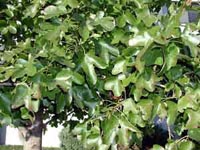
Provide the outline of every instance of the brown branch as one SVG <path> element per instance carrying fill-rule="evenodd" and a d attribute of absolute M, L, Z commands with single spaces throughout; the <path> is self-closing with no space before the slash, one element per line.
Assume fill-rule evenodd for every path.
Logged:
<path fill-rule="evenodd" d="M 16 83 L 10 82 L 1 82 L 0 85 L 0 87 L 12 87 L 16 86 Z"/>

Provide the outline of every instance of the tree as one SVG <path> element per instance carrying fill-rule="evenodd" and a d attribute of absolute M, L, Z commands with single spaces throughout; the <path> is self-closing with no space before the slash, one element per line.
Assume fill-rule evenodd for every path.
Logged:
<path fill-rule="evenodd" d="M 182 28 L 178 20 L 186 8 L 191 7 L 189 1 L 182 1 L 171 4 L 167 1 L 137 0 L 79 0 L 35 0 L 31 2 L 25 1 L 9 0 L 0 4 L 1 10 L 1 49 L 0 54 L 1 58 L 0 77 L 1 84 L 0 101 L 0 110 L 1 124 L 13 124 L 21 130 L 25 138 L 25 144 L 24 149 L 41 149 L 41 136 L 46 124 L 50 124 L 54 126 L 58 124 L 70 124 L 72 129 L 75 125 L 73 132 L 81 138 L 86 148 L 106 150 L 110 148 L 115 149 L 139 148 L 148 149 L 149 145 L 154 149 L 164 149 L 160 144 L 155 142 L 144 146 L 144 138 L 154 133 L 155 118 L 166 119 L 168 130 L 168 143 L 164 143 L 166 149 L 192 149 L 199 146 L 199 115 L 200 107 L 199 82 L 200 76 L 199 37 L 196 33 L 200 27 L 200 22 L 189 24 Z M 163 16 L 158 14 L 160 8 L 165 4 L 169 7 L 169 12 Z M 173 139 L 174 131 L 180 136 L 187 135 L 177 140 Z M 73 121 L 74 117 L 82 121 Z"/>

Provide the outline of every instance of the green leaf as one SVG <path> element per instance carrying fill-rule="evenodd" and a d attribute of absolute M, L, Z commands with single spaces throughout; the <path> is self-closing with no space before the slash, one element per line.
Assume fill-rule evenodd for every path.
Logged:
<path fill-rule="evenodd" d="M 2 29 L 1 34 L 4 35 L 8 33 L 8 28 L 6 27 Z"/>
<path fill-rule="evenodd" d="M 66 106 L 66 95 L 62 94 L 61 93 L 58 97 L 57 99 L 56 97 L 56 111 L 58 114 L 62 112 L 63 111 L 65 106 Z"/>
<path fill-rule="evenodd" d="M 10 114 L 11 112 L 10 105 L 11 107 L 11 101 L 7 95 L 1 92 L 0 93 L 0 112 L 7 113 L 5 114 Z"/>
<path fill-rule="evenodd" d="M 106 119 L 102 122 L 102 129 L 105 134 L 103 134 L 103 143 L 107 144 L 108 145 L 112 144 L 117 134 L 117 130 L 116 128 L 118 127 L 119 123 L 118 119 L 114 116 L 110 117 Z"/>
<path fill-rule="evenodd" d="M 67 0 L 67 4 L 72 8 L 78 8 L 79 4 L 80 3 L 76 0 Z"/>
<path fill-rule="evenodd" d="M 188 120 L 186 124 L 186 129 L 189 129 L 198 128 L 200 124 L 200 114 L 199 116 L 200 112 L 200 108 L 198 111 L 188 110 L 190 109 L 186 110 L 186 114 L 188 115 Z"/>
<path fill-rule="evenodd" d="M 136 127 L 132 124 L 131 123 L 129 120 L 128 121 L 126 117 L 121 117 L 121 116 L 117 119 L 119 119 L 119 123 L 122 129 L 123 128 L 124 128 L 132 132 L 135 132 L 139 134 L 142 132 Z"/>
<path fill-rule="evenodd" d="M 129 86 L 130 83 L 136 83 L 137 80 L 136 73 L 133 73 L 131 74 L 126 78 L 122 80 L 123 86 L 125 87 Z"/>
<path fill-rule="evenodd" d="M 175 85 L 174 92 L 174 96 L 178 98 L 180 98 L 182 96 L 182 92 L 181 88 L 177 85 Z"/>
<path fill-rule="evenodd" d="M 63 70 L 59 72 L 56 76 L 55 80 L 57 85 L 61 87 L 64 91 L 66 91 L 72 86 L 72 82 L 73 82 L 80 85 L 84 83 L 84 78 L 79 73 L 75 72 L 74 72 L 70 70 L 63 69 Z"/>
<path fill-rule="evenodd" d="M 67 12 L 66 8 L 63 6 L 58 6 L 50 5 L 46 7 L 42 12 L 43 15 L 44 13 L 45 19 L 47 19 L 57 16 L 64 14 Z"/>
<path fill-rule="evenodd" d="M 110 45 L 107 43 L 103 41 L 100 41 L 99 43 L 101 47 L 101 49 L 104 53 L 105 50 L 108 50 L 109 53 L 115 56 L 119 56 L 119 49 Z"/>
<path fill-rule="evenodd" d="M 32 116 L 30 115 L 28 110 L 25 108 L 24 107 L 20 108 L 20 110 L 22 119 L 26 119 L 24 120 L 28 119 L 32 120 Z"/>
<path fill-rule="evenodd" d="M 17 108 L 25 104 L 26 99 L 27 100 L 29 101 L 31 99 L 28 84 L 27 86 L 24 82 L 23 84 L 18 84 L 15 89 L 15 94 L 14 92 L 13 99 L 12 108 Z"/>
<path fill-rule="evenodd" d="M 169 70 L 169 69 L 177 64 L 177 59 L 179 58 L 177 58 L 180 51 L 178 47 L 174 44 L 173 44 L 169 45 L 169 46 L 166 50 L 166 56 L 165 61 L 166 65 L 166 69 Z"/>
<path fill-rule="evenodd" d="M 30 15 L 31 18 L 35 17 L 35 16 L 39 10 L 39 3 L 37 2 L 35 3 L 33 3 L 33 5 L 28 6 L 26 10 L 24 11 L 25 15 L 25 17 L 29 17 Z"/>
<path fill-rule="evenodd" d="M 72 81 L 77 84 L 80 85 L 84 84 L 85 80 L 82 75 L 76 72 L 73 72 L 72 75 Z"/>
<path fill-rule="evenodd" d="M 72 72 L 68 70 L 63 70 L 59 72 L 56 76 L 55 80 L 57 85 L 61 87 L 59 88 L 62 88 L 62 90 L 67 91 L 72 85 Z"/>
<path fill-rule="evenodd" d="M 183 112 L 185 110 L 183 109 L 191 108 L 195 110 L 198 108 L 198 104 L 196 100 L 197 100 L 197 96 L 193 93 L 189 93 L 179 99 L 178 102 L 178 110 L 179 112 Z"/>
<path fill-rule="evenodd" d="M 143 61 L 144 61 L 146 66 L 150 66 L 155 64 L 158 65 L 163 65 L 163 57 L 162 50 L 158 49 L 151 49 L 153 50 L 149 50 L 143 55 L 142 60 Z"/>
<path fill-rule="evenodd" d="M 137 35 L 129 40 L 129 46 L 146 46 L 151 40 L 152 42 L 152 37 L 146 32 L 145 31 L 143 35 Z"/>
<path fill-rule="evenodd" d="M 90 110 L 93 111 L 99 102 L 96 98 L 95 100 L 95 96 L 91 90 L 87 85 L 83 85 L 85 86 L 74 86 L 72 89 L 72 94 L 76 104 L 79 108 L 83 109 L 85 105 L 86 106 L 89 107 Z"/>
<path fill-rule="evenodd" d="M 89 37 L 90 32 L 89 31 L 88 27 L 86 25 L 82 25 L 79 29 L 79 33 L 82 38 L 83 38 L 83 42 L 85 42 Z"/>
<path fill-rule="evenodd" d="M 137 79 L 136 84 L 136 88 L 138 89 L 142 89 L 144 88 L 150 92 L 153 92 L 155 89 L 155 85 L 158 80 L 157 76 L 155 74 L 152 70 L 147 70 Z"/>
<path fill-rule="evenodd" d="M 30 62 L 26 64 L 25 67 L 26 67 L 24 71 L 25 71 L 28 76 L 34 76 L 36 74 L 37 70 L 35 66 Z"/>
<path fill-rule="evenodd" d="M 86 74 L 87 75 L 89 76 L 89 80 L 93 85 L 96 84 L 97 80 L 97 76 L 95 70 L 94 66 L 95 67 L 102 69 L 104 69 L 108 66 L 107 65 L 101 58 L 89 53 L 87 54 L 85 54 L 85 55 L 82 62 L 82 67 L 84 71 Z"/>
<path fill-rule="evenodd" d="M 8 27 L 8 31 L 12 34 L 16 34 L 17 32 L 17 31 L 16 27 L 15 27 L 11 25 Z"/>
<path fill-rule="evenodd" d="M 154 145 L 153 146 L 152 150 L 166 150 L 161 146 L 156 144 Z"/>
<path fill-rule="evenodd" d="M 118 131 L 117 136 L 118 134 L 118 142 L 120 145 L 127 146 L 129 145 L 129 139 L 127 138 L 128 136 L 128 132 L 126 128 L 120 128 Z"/>
<path fill-rule="evenodd" d="M 179 143 L 179 148 L 177 149 L 182 150 L 193 150 L 195 148 L 195 144 L 191 141 L 184 140 Z"/>
<path fill-rule="evenodd" d="M 173 102 L 169 101 L 165 102 L 167 103 L 167 124 L 169 125 L 173 125 L 177 117 L 178 113 L 177 108 L 177 104 Z"/>
<path fill-rule="evenodd" d="M 189 129 L 188 132 L 189 137 L 194 140 L 198 142 L 200 142 L 200 128 L 192 128 L 194 129 Z"/>
<path fill-rule="evenodd" d="M 181 77 L 182 77 L 183 73 L 183 68 L 180 66 L 176 66 L 174 67 L 168 70 L 170 71 L 166 72 L 166 75 L 169 80 L 174 80 L 174 81 Z"/>
<path fill-rule="evenodd" d="M 149 10 L 148 7 L 144 7 L 146 8 L 138 9 L 136 10 L 136 14 L 138 19 L 142 20 L 147 27 L 151 27 L 154 22 L 158 20 L 157 19 L 154 15 L 151 15 Z"/>
<path fill-rule="evenodd" d="M 34 112 L 38 112 L 38 111 L 40 107 L 40 100 L 37 100 L 25 99 L 25 107 L 30 111 Z"/>
<path fill-rule="evenodd" d="M 8 15 L 11 19 L 14 15 L 14 14 L 12 10 L 6 9 L 8 10 L 5 10 L 6 15 Z"/>
<path fill-rule="evenodd" d="M 126 115 L 127 114 L 130 112 L 134 113 L 132 114 L 137 114 L 138 112 L 137 106 L 136 105 L 133 99 L 132 98 L 128 98 L 130 99 L 127 99 L 123 101 L 122 102 L 123 107 L 123 111 Z"/>
<path fill-rule="evenodd" d="M 103 18 L 99 20 L 99 24 L 107 31 L 112 31 L 115 27 L 115 19 L 112 17 L 103 17 Z"/>
<path fill-rule="evenodd" d="M 123 15 L 119 16 L 116 20 L 117 24 L 117 26 L 122 27 L 124 27 L 126 24 L 126 20 L 125 15 Z"/>
<path fill-rule="evenodd" d="M 124 88 L 121 81 L 116 77 L 111 78 L 107 79 L 104 86 L 105 90 L 109 90 L 112 91 L 115 96 L 121 96 L 121 95 L 124 90 Z"/>
<path fill-rule="evenodd" d="M 147 120 L 151 119 L 152 111 L 153 107 L 153 103 L 152 100 L 148 99 L 146 100 L 140 100 L 138 104 L 137 105 L 142 113 L 142 116 L 143 120 L 147 121 Z"/>
<path fill-rule="evenodd" d="M 139 23 L 138 21 L 140 21 L 135 18 L 135 17 L 130 11 L 126 11 L 124 17 L 127 23 L 132 24 L 130 25 L 135 25 Z"/>
<path fill-rule="evenodd" d="M 0 111 L 0 126 L 5 125 L 11 125 L 12 121 L 12 120 L 11 116 L 10 116 L 6 114 L 2 114 Z"/>
<path fill-rule="evenodd" d="M 114 75 L 118 75 L 116 74 L 122 73 L 126 71 L 126 60 L 122 59 L 120 60 L 115 63 L 113 70 L 112 68 L 112 74 Z"/>
<path fill-rule="evenodd" d="M 165 147 L 166 150 L 178 150 L 178 144 L 175 142 L 170 142 L 172 143 L 168 142 Z"/>
<path fill-rule="evenodd" d="M 113 33 L 112 32 L 113 38 L 111 44 L 116 44 L 120 42 L 124 36 L 125 32 L 122 30 L 120 29 L 115 30 Z"/>

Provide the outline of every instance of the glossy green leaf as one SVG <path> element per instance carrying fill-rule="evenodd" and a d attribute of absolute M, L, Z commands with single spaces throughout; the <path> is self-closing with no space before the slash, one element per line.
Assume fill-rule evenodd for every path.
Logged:
<path fill-rule="evenodd" d="M 112 31 L 115 27 L 115 21 L 113 17 L 103 17 L 103 18 L 99 20 L 99 24 L 107 31 Z"/>
<path fill-rule="evenodd" d="M 118 131 L 118 143 L 124 146 L 128 146 L 129 144 L 129 139 L 127 138 L 128 136 L 128 132 L 126 128 L 120 128 Z"/>
<path fill-rule="evenodd" d="M 12 119 L 11 116 L 4 114 L 3 115 L 0 111 L 0 123 L 1 127 L 3 125 L 10 125 L 12 123 Z"/>
<path fill-rule="evenodd" d="M 13 96 L 13 101 L 12 106 L 13 108 L 17 108 L 25 104 L 25 101 L 29 100 L 28 101 L 31 99 L 30 94 L 29 87 L 25 84 L 20 84 L 16 86 L 14 95 Z"/>
<path fill-rule="evenodd" d="M 137 79 L 136 73 L 134 73 L 130 75 L 126 78 L 122 80 L 123 86 L 125 87 L 129 85 L 131 83 L 136 83 Z"/>
<path fill-rule="evenodd" d="M 82 27 L 80 27 L 79 32 L 80 36 L 82 37 L 84 42 L 89 38 L 89 36 L 90 32 L 86 25 L 82 25 Z"/>
<path fill-rule="evenodd" d="M 144 64 L 148 66 L 156 64 L 157 65 L 163 65 L 163 55 L 161 50 L 159 49 L 152 49 L 154 50 L 149 50 L 143 55 L 142 60 L 146 63 Z"/>
<path fill-rule="evenodd" d="M 194 143 L 192 141 L 188 141 L 184 140 L 179 143 L 179 148 L 177 149 L 182 150 L 193 150 L 195 147 Z"/>
<path fill-rule="evenodd" d="M 87 75 L 89 76 L 89 80 L 92 84 L 96 84 L 97 80 L 97 76 L 95 70 L 94 66 L 95 67 L 102 69 L 104 69 L 108 66 L 107 65 L 101 58 L 89 53 L 87 55 L 86 53 L 83 59 L 82 66 L 82 67 L 84 71 L 86 74 Z"/>
<path fill-rule="evenodd" d="M 105 90 L 109 90 L 112 91 L 115 96 L 120 96 L 124 90 L 124 86 L 123 88 L 122 83 L 116 76 L 115 78 L 111 78 L 107 80 L 104 86 Z"/>
<path fill-rule="evenodd" d="M 145 8 L 139 9 L 136 10 L 136 12 L 137 18 L 142 20 L 147 27 L 153 26 L 151 25 L 158 19 L 153 15 L 151 15 L 149 10 L 146 6 Z"/>
<path fill-rule="evenodd" d="M 165 147 L 165 149 L 170 150 L 178 150 L 178 144 L 175 142 L 170 142 L 172 143 L 167 143 Z"/>
<path fill-rule="evenodd" d="M 29 119 L 30 119 L 31 121 L 32 117 L 29 113 L 29 111 L 25 108 L 24 107 L 20 108 L 20 110 L 22 119 L 26 119 L 24 120 Z"/>
<path fill-rule="evenodd" d="M 154 145 L 153 146 L 152 150 L 166 150 L 161 146 L 156 144 Z"/>
<path fill-rule="evenodd" d="M 124 36 L 124 31 L 119 29 L 117 30 L 112 33 L 113 37 L 111 44 L 116 44 L 120 42 Z"/>
<path fill-rule="evenodd" d="M 126 11 L 124 15 L 124 17 L 127 23 L 128 23 L 132 25 L 136 25 L 137 24 L 139 20 L 137 20 L 133 14 L 129 11 Z"/>
<path fill-rule="evenodd" d="M 136 105 L 133 99 L 131 98 L 125 100 L 122 102 L 123 108 L 124 106 L 123 111 L 126 115 L 127 114 L 130 112 L 134 113 L 132 114 L 137 114 L 138 112 L 137 106 Z"/>
<path fill-rule="evenodd" d="M 108 50 L 109 53 L 115 56 L 118 56 L 119 55 L 119 51 L 116 47 L 112 46 L 107 43 L 103 41 L 100 41 L 99 43 L 102 48 L 102 51 Z"/>
<path fill-rule="evenodd" d="M 74 99 L 77 106 L 82 109 L 86 106 L 89 107 L 90 110 L 93 111 L 99 102 L 99 100 L 97 99 L 95 99 L 95 95 L 94 94 L 89 88 L 87 85 L 83 85 L 85 86 L 74 86 L 72 90 L 72 94 Z"/>
<path fill-rule="evenodd" d="M 77 8 L 79 5 L 78 1 L 76 0 L 67 0 L 67 4 L 71 7 L 73 8 Z"/>
<path fill-rule="evenodd" d="M 126 60 L 123 59 L 118 61 L 115 63 L 113 70 L 112 68 L 112 73 L 113 75 L 117 75 L 117 74 L 125 72 L 126 68 Z"/>
<path fill-rule="evenodd" d="M 189 137 L 194 140 L 198 142 L 200 141 L 200 129 L 198 128 L 192 128 L 194 129 L 189 129 L 188 132 Z"/>
<path fill-rule="evenodd" d="M 39 10 L 39 3 L 37 2 L 35 3 L 31 4 L 33 5 L 28 6 L 24 12 L 25 13 L 25 17 L 29 17 L 30 15 L 31 18 L 35 17 L 35 16 Z"/>
<path fill-rule="evenodd" d="M 56 106 L 56 111 L 58 114 L 63 111 L 65 106 L 66 106 L 66 96 L 63 94 L 59 95 L 59 97 L 55 100 L 57 101 Z"/>
<path fill-rule="evenodd" d="M 8 27 L 8 31 L 12 34 L 16 34 L 17 32 L 17 31 L 16 27 L 15 27 L 11 25 Z"/>
<path fill-rule="evenodd" d="M 177 58 L 180 51 L 178 47 L 174 44 L 173 44 L 169 45 L 169 46 L 166 50 L 166 59 L 165 57 L 166 61 L 165 59 L 166 63 L 166 67 L 168 71 L 171 67 L 172 67 L 176 65 L 177 61 Z"/>
<path fill-rule="evenodd" d="M 129 40 L 129 46 L 146 46 L 148 42 L 149 43 L 151 40 L 152 42 L 152 37 L 146 32 L 145 31 L 144 35 L 138 35 Z"/>
<path fill-rule="evenodd" d="M 70 70 L 64 70 L 60 71 L 57 75 L 55 79 L 57 85 L 61 87 L 64 91 L 66 91 L 72 86 L 72 82 L 76 83 L 77 84 L 83 84 L 84 82 L 84 78 L 78 73 L 74 72 Z"/>
<path fill-rule="evenodd" d="M 119 16 L 116 20 L 117 24 L 118 25 L 116 26 L 123 27 L 126 25 L 126 20 L 125 15 L 121 15 L 123 16 Z"/>
<path fill-rule="evenodd" d="M 176 119 L 178 114 L 177 105 L 176 103 L 169 101 L 165 103 L 167 103 L 167 124 L 169 125 L 173 125 Z"/>
<path fill-rule="evenodd" d="M 195 98 L 197 98 L 195 94 L 193 93 L 189 93 L 179 99 L 178 104 L 178 108 L 179 112 L 183 112 L 185 110 L 183 109 L 191 108 L 195 110 L 198 108 L 198 104 L 196 100 L 198 100 Z"/>
<path fill-rule="evenodd" d="M 200 115 L 199 117 L 200 110 L 197 111 L 189 110 L 190 109 L 186 110 L 186 114 L 188 115 L 188 120 L 186 124 L 186 127 L 187 129 L 198 128 L 200 124 Z"/>
<path fill-rule="evenodd" d="M 25 107 L 30 111 L 34 112 L 38 112 L 38 111 L 40 107 L 40 100 L 39 100 L 25 99 Z"/>
<path fill-rule="evenodd" d="M 71 71 L 67 70 L 62 70 L 64 71 L 59 72 L 56 77 L 55 80 L 56 80 L 56 84 L 61 87 L 64 91 L 67 91 L 72 85 L 72 77 L 71 73 L 72 75 Z"/>
<path fill-rule="evenodd" d="M 36 74 L 37 70 L 35 66 L 31 63 L 30 62 L 26 64 L 25 67 L 26 67 L 24 71 L 26 72 L 28 76 L 34 76 Z"/>
<path fill-rule="evenodd" d="M 66 8 L 63 6 L 58 6 L 50 5 L 46 7 L 42 12 L 44 15 L 46 19 L 52 18 L 53 17 L 58 16 L 62 14 L 66 13 Z"/>
<path fill-rule="evenodd" d="M 85 81 L 85 80 L 82 75 L 76 72 L 73 72 L 72 75 L 72 81 L 75 83 L 80 85 L 84 83 Z"/>
<path fill-rule="evenodd" d="M 105 134 L 103 136 L 103 141 L 104 143 L 109 145 L 112 144 L 116 136 L 117 132 L 117 128 L 119 124 L 119 123 L 118 119 L 114 116 L 108 118 L 102 122 L 102 127 L 103 131 Z"/>
<path fill-rule="evenodd" d="M 152 100 L 148 99 L 146 100 L 140 100 L 138 104 L 137 105 L 139 108 L 142 114 L 142 118 L 146 121 L 150 119 L 152 114 L 153 105 Z"/>

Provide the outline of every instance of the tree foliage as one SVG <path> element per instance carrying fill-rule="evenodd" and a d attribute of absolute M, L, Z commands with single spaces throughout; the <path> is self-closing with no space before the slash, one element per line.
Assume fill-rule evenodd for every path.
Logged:
<path fill-rule="evenodd" d="M 84 150 L 82 142 L 77 139 L 76 136 L 75 136 L 71 133 L 69 128 L 67 127 L 63 129 L 62 130 L 60 134 L 60 139 L 61 147 L 60 145 L 61 150 Z"/>
<path fill-rule="evenodd" d="M 30 2 L 26 0 L 22 1 L 16 0 L 11 1 L 1 2 L 0 27 L 1 55 L 0 78 L 2 85 L 8 83 L 12 85 L 11 87 L 1 87 L 0 96 L 0 111 L 1 123 L 13 124 L 17 126 L 25 126 L 34 121 L 34 113 L 40 109 L 44 109 L 44 120 L 49 119 L 52 125 L 71 123 L 75 125 L 74 134 L 79 135 L 87 148 L 105 150 L 111 148 L 136 146 L 142 148 L 142 142 L 145 135 L 150 134 L 154 126 L 156 117 L 167 122 L 169 137 L 165 149 L 172 150 L 193 149 L 199 145 L 200 120 L 199 116 L 200 110 L 200 68 L 199 47 L 200 39 L 199 35 L 200 23 L 191 23 L 181 27 L 179 20 L 185 10 L 190 6 L 188 1 L 181 1 L 177 3 L 169 3 L 169 1 L 135 0 L 37 0 Z M 159 15 L 159 10 L 165 3 L 168 8 L 168 13 L 164 15 Z M 172 126 L 178 136 L 186 135 L 184 139 L 173 140 Z M 153 150 L 165 148 L 154 144 Z M 77 117 L 83 123 L 75 122 L 72 118 Z"/>

